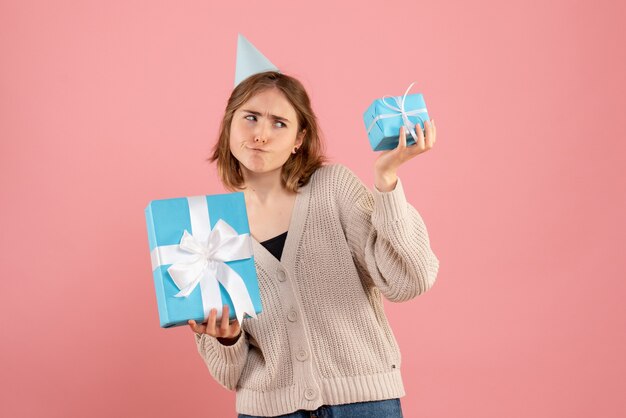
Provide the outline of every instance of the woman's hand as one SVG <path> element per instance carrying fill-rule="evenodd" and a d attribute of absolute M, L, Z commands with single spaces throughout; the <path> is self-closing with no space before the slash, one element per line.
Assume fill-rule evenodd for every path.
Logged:
<path fill-rule="evenodd" d="M 425 121 L 424 126 L 425 134 L 416 124 L 417 143 L 407 147 L 406 136 L 406 131 L 404 126 L 400 127 L 399 144 L 395 149 L 382 152 L 375 162 L 375 185 L 378 190 L 382 192 L 392 191 L 395 187 L 397 182 L 397 170 L 401 164 L 432 148 L 436 141 L 436 129 L 434 121 Z"/>
<path fill-rule="evenodd" d="M 231 322 L 229 320 L 229 309 L 228 305 L 224 305 L 219 327 L 217 327 L 217 309 L 211 309 L 209 316 L 207 319 L 206 323 L 198 324 L 193 320 L 189 320 L 188 323 L 193 332 L 201 334 L 206 334 L 217 338 L 220 343 L 224 345 L 232 345 L 236 343 L 241 333 L 240 325 L 237 319 Z"/>

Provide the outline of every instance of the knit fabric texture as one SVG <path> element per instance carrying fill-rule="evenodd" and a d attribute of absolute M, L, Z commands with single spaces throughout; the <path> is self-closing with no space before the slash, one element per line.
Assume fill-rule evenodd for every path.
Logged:
<path fill-rule="evenodd" d="M 401 359 L 399 348 L 384 313 L 382 296 L 394 302 L 408 301 L 431 288 L 437 276 L 439 261 L 431 249 L 426 227 L 421 216 L 406 200 L 400 178 L 393 192 L 370 191 L 346 166 L 335 164 L 321 167 L 313 175 L 308 184 L 300 188 L 294 206 L 283 254 L 280 261 L 253 238 L 253 247 L 263 309 L 256 319 L 243 319 L 241 336 L 234 345 L 226 346 L 207 334 L 195 334 L 198 350 L 213 377 L 225 388 L 236 391 L 236 409 L 238 413 L 262 416 L 283 415 L 300 409 L 314 410 L 322 406 L 397 398 L 405 395 L 400 371 Z"/>

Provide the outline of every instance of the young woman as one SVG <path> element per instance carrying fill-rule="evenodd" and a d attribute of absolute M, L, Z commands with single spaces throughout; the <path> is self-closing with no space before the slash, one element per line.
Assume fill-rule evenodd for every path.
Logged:
<path fill-rule="evenodd" d="M 245 197 L 264 312 L 255 319 L 229 321 L 228 307 L 224 305 L 220 321 L 214 308 L 204 324 L 189 321 L 199 352 L 213 377 L 223 386 L 237 393 L 236 408 L 240 418 L 276 416 L 287 417 L 402 417 L 399 398 L 405 395 L 400 372 L 401 359 L 398 347 L 383 310 L 382 296 L 394 302 L 407 301 L 428 290 L 435 281 L 440 263 L 430 247 L 426 226 L 418 212 L 406 201 L 401 182 L 396 173 L 399 166 L 431 148 L 435 144 L 436 130 L 434 123 L 425 123 L 425 134 L 418 128 L 418 143 L 407 147 L 405 131 L 401 130 L 399 147 L 381 153 L 375 164 L 375 189 L 370 192 L 352 172 L 342 165 L 325 165 L 317 122 L 308 96 L 301 83 L 290 76 L 271 71 L 250 76 L 236 87 L 229 99 L 211 160 L 216 162 L 221 181 L 231 190 L 242 190 Z"/>

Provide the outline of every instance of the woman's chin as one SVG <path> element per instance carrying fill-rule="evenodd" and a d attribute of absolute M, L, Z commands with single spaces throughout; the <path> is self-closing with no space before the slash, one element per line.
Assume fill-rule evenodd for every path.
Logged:
<path fill-rule="evenodd" d="M 266 174 L 273 171 L 280 170 L 280 167 L 276 168 L 273 168 L 269 167 L 265 164 L 246 164 L 244 166 L 246 170 L 249 174 L 256 175 Z"/>

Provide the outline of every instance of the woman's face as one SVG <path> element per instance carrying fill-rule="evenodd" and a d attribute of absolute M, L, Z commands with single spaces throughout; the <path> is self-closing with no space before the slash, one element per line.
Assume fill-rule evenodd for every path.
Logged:
<path fill-rule="evenodd" d="M 270 88 L 255 95 L 246 102 L 234 113 L 230 128 L 230 149 L 232 154 L 240 163 L 244 178 L 256 174 L 264 174 L 281 169 L 290 156 L 295 146 L 300 147 L 304 133 L 298 134 L 298 122 L 295 110 L 283 94 L 277 88 Z"/>

